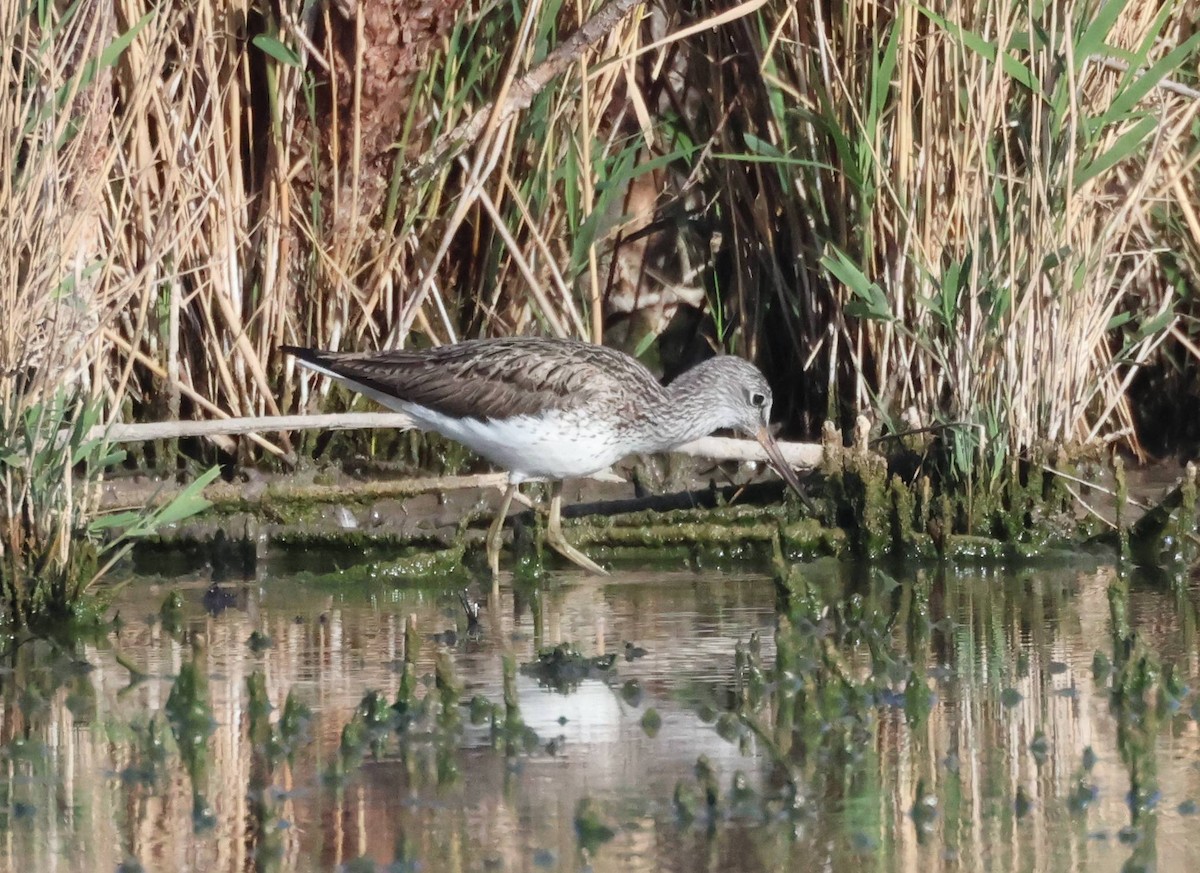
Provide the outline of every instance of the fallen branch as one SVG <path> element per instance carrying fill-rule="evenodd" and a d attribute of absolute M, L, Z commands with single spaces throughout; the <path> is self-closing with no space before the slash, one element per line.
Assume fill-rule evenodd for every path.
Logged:
<path fill-rule="evenodd" d="M 426 493 L 442 493 L 473 488 L 505 490 L 507 483 L 507 473 L 487 473 L 461 476 L 425 476 L 402 479 L 379 479 L 322 484 L 265 479 L 249 482 L 215 482 L 204 490 L 204 497 L 220 508 L 251 508 L 266 504 L 293 503 L 326 504 L 407 498 Z M 160 482 L 120 479 L 107 482 L 101 500 L 101 511 L 111 512 L 147 505 L 161 505 L 169 502 L 182 490 L 180 486 Z M 530 505 L 525 495 L 517 495 L 523 505 Z"/>
<path fill-rule="evenodd" d="M 271 416 L 236 418 L 206 421 L 176 421 L 109 425 L 106 438 L 115 443 L 194 437 L 205 437 L 320 429 L 333 430 L 388 428 L 407 429 L 414 427 L 412 419 L 400 412 Z M 695 440 L 678 447 L 673 451 L 691 456 L 720 461 L 764 462 L 768 460 L 764 450 L 756 441 L 712 436 Z M 821 444 L 790 442 L 779 442 L 785 460 L 796 469 L 813 469 L 821 463 L 823 452 Z M 90 435 L 96 439 L 106 434 L 105 428 L 99 427 Z"/>
<path fill-rule="evenodd" d="M 690 456 L 719 461 L 768 462 L 766 452 L 758 442 L 745 439 L 709 436 L 698 439 L 677 447 L 672 451 Z M 779 441 L 778 445 L 785 460 L 795 469 L 806 470 L 813 469 L 821 464 L 824 452 L 822 445 L 815 443 L 787 442 Z"/>
<path fill-rule="evenodd" d="M 402 413 L 358 413 L 246 417 L 199 421 L 171 421 L 125 424 L 115 423 L 107 427 L 107 439 L 114 443 L 140 442 L 154 440 L 253 434 L 314 429 L 335 430 L 389 428 L 404 430 L 414 427 L 412 419 Z M 90 438 L 99 438 L 106 435 L 106 428 L 101 426 L 91 431 Z"/>

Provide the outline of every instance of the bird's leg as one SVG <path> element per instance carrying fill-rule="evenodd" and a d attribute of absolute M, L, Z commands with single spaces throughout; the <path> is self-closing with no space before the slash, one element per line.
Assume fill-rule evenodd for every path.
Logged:
<path fill-rule="evenodd" d="M 572 562 L 592 573 L 600 575 L 608 575 L 608 572 L 586 556 L 567 541 L 562 531 L 561 524 L 562 486 L 561 481 L 554 481 L 551 486 L 551 496 L 548 522 L 546 532 L 546 543 Z"/>
<path fill-rule="evenodd" d="M 518 489 L 518 484 L 510 482 L 507 487 L 498 510 L 489 529 L 486 540 L 486 548 L 489 567 L 493 576 L 498 576 L 499 572 L 500 541 L 503 528 L 512 500 Z"/>

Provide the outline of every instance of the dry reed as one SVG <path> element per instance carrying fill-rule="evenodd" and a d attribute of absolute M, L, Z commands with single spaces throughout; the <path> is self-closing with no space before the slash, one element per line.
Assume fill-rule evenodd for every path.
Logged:
<path fill-rule="evenodd" d="M 758 358 L 774 375 L 789 425 L 812 434 L 826 417 L 848 422 L 865 410 L 895 430 L 907 423 L 959 425 L 968 458 L 997 464 L 1045 441 L 1117 440 L 1136 447 L 1129 375 L 1168 348 L 1187 357 L 1193 321 L 1179 322 L 1179 283 L 1194 282 L 1197 252 L 1195 101 L 1180 78 L 1197 56 L 1193 41 L 1141 90 L 1139 73 L 1185 39 L 1183 13 L 1127 4 L 1104 33 L 1088 33 L 1100 3 L 1060 4 L 1032 21 L 1027 4 L 850 4 L 836 11 L 758 0 L 724 5 L 533 0 L 521 9 L 485 0 L 438 8 L 402 0 L 346 8 L 329 3 L 309 20 L 204 0 L 160 6 L 87 2 L 52 43 L 31 14 L 7 7 L 4 117 L 3 306 L 0 387 L 12 398 L 26 372 L 85 383 L 121 421 L 259 416 L 312 405 L 313 377 L 296 374 L 275 350 L 286 341 L 342 348 L 451 341 L 467 335 L 538 332 L 617 341 L 643 351 L 674 317 L 688 347 L 711 344 Z M 283 437 L 253 436 L 253 443 L 214 437 L 225 451 L 288 453 Z M 86 87 L 69 87 L 84 58 L 123 46 Z M 1161 266 L 1168 251 L 1180 279 L 1172 286 Z"/>

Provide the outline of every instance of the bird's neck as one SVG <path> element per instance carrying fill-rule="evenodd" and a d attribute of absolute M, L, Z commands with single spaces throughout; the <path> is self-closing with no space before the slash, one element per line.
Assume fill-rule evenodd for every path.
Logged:
<path fill-rule="evenodd" d="M 713 423 L 712 409 L 713 405 L 711 382 L 706 376 L 704 363 L 682 374 L 666 387 L 660 395 L 645 405 L 641 416 L 648 426 L 645 430 L 646 441 L 639 451 L 648 452 L 662 452 L 707 435 L 722 425 Z"/>

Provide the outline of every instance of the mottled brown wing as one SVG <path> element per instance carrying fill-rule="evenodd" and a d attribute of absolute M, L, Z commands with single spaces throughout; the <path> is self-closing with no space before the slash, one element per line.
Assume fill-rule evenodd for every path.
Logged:
<path fill-rule="evenodd" d="M 607 404 L 621 405 L 633 394 L 664 390 L 640 363 L 619 351 L 578 341 L 520 337 L 470 341 L 421 351 L 398 350 L 373 353 L 343 353 L 288 347 L 283 350 L 355 383 L 450 416 L 500 419 L 587 404 L 601 400 Z"/>

